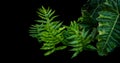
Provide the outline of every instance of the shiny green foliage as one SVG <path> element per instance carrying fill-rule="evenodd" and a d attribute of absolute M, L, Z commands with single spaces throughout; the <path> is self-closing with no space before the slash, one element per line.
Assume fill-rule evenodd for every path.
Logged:
<path fill-rule="evenodd" d="M 38 41 L 39 42 L 43 44 L 43 46 L 39 49 L 44 50 L 48 51 L 44 54 L 45 56 L 49 55 L 58 50 L 62 50 L 68 47 L 70 47 L 69 51 L 70 51 L 74 52 L 71 58 L 77 57 L 79 53 L 85 50 L 97 51 L 99 56 L 105 56 L 107 55 L 115 49 L 115 48 L 120 46 L 120 0 L 88 0 L 86 4 L 81 8 L 81 12 L 82 16 L 79 17 L 78 20 L 71 21 L 70 25 L 68 26 L 62 25 L 62 22 L 56 20 L 57 15 L 54 15 L 55 11 L 51 9 L 48 7 L 47 9 L 42 6 L 38 11 L 38 16 L 42 19 L 40 20 L 34 20 L 38 23 L 31 26 L 29 32 L 32 37 L 37 39 Z"/>
<path fill-rule="evenodd" d="M 38 12 L 37 12 L 39 16 L 41 19 L 42 20 L 36 20 L 38 24 L 32 25 L 32 26 L 29 31 L 30 31 L 30 36 L 37 38 L 39 41 L 39 42 L 43 42 L 43 46 L 39 49 L 44 50 L 48 50 L 44 55 L 46 56 L 51 54 L 52 53 L 57 50 L 61 50 L 66 48 L 66 46 L 55 46 L 58 44 L 62 41 L 63 41 L 64 37 L 63 36 L 63 31 L 65 28 L 66 27 L 62 26 L 62 23 L 58 21 L 54 21 L 54 20 L 57 16 L 52 15 L 56 12 L 51 9 L 50 8 L 46 9 L 43 7 L 41 8 L 40 8 Z"/>
<path fill-rule="evenodd" d="M 98 49 L 98 53 L 101 55 L 106 55 L 110 52 L 113 51 L 114 48 L 118 46 L 120 46 L 120 10 L 119 12 L 120 8 L 119 6 L 120 4 L 120 0 L 106 0 L 106 3 L 105 1 L 104 6 L 107 6 L 105 7 L 104 7 L 102 11 L 99 12 L 99 17 L 97 18 L 98 24 L 99 22 L 98 31 L 99 32 L 98 39 L 97 47 Z M 109 9 L 105 9 L 108 8 L 109 7 Z"/>

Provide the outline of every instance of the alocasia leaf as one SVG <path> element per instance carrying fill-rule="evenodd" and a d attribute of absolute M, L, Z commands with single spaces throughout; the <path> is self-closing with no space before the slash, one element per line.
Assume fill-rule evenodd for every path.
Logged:
<path fill-rule="evenodd" d="M 120 46 L 120 10 L 119 12 L 120 8 L 119 5 L 120 7 L 120 0 L 106 0 L 105 5 L 103 6 L 105 6 L 102 11 L 99 12 L 99 17 L 97 19 L 99 25 L 98 26 L 98 33 L 99 31 L 98 40 L 97 46 L 98 52 L 98 54 L 102 56 L 105 55 L 109 54 L 108 53 L 113 51 L 115 47 L 116 48 L 118 46 Z M 108 8 L 110 9 L 107 9 Z"/>

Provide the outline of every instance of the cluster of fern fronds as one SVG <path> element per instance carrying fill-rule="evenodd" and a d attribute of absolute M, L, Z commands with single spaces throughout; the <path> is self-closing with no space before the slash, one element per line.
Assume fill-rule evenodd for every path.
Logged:
<path fill-rule="evenodd" d="M 88 0 L 88 2 L 83 6 L 81 10 L 82 16 L 78 18 L 78 20 L 71 21 L 70 25 L 68 26 L 63 25 L 61 24 L 63 23 L 56 19 L 57 15 L 54 15 L 55 11 L 49 8 L 45 8 L 42 6 L 37 13 L 41 19 L 42 20 L 34 20 L 38 23 L 31 26 L 29 31 L 30 35 L 38 40 L 38 42 L 43 43 L 43 46 L 39 49 L 43 50 L 45 50 L 48 51 L 44 54 L 45 56 L 49 55 L 58 50 L 62 50 L 68 47 L 71 47 L 70 51 L 74 51 L 74 53 L 72 56 L 72 58 L 76 57 L 78 54 L 84 50 L 92 50 L 97 51 L 100 56 L 102 56 L 106 55 L 110 52 L 114 50 L 116 47 L 120 46 L 120 0 Z M 93 42 L 97 45 L 96 46 L 92 44 Z M 59 45 L 60 44 L 62 45 Z"/>

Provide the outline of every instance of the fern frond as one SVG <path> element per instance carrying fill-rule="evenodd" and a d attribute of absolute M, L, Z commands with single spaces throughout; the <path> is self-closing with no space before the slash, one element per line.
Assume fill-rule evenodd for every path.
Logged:
<path fill-rule="evenodd" d="M 30 29 L 30 36 L 35 37 L 37 39 L 38 39 L 43 42 L 43 46 L 39 49 L 44 50 L 48 50 L 44 55 L 46 56 L 51 54 L 55 51 L 58 50 L 62 50 L 66 48 L 66 46 L 55 46 L 58 44 L 62 42 L 64 38 L 63 36 L 63 32 L 62 32 L 65 28 L 66 27 L 62 26 L 62 23 L 57 21 L 54 21 L 54 20 L 57 16 L 52 15 L 56 12 L 54 11 L 48 7 L 47 9 L 42 6 L 42 8 L 40 8 L 38 12 L 37 12 L 39 16 L 41 19 L 42 20 L 36 20 L 37 23 L 40 23 L 38 24 L 33 25 Z"/>
<path fill-rule="evenodd" d="M 92 39 L 92 35 L 89 35 L 89 33 L 88 33 L 89 31 L 86 31 L 83 27 L 81 30 L 79 24 L 76 21 L 71 22 L 70 26 L 67 28 L 67 31 L 66 31 L 68 35 L 67 35 L 66 40 L 67 40 L 67 45 L 73 47 L 72 49 L 70 49 L 70 51 L 74 51 L 74 53 L 73 56 L 71 58 L 73 58 L 76 57 L 79 53 L 86 49 L 86 48 L 90 48 L 88 45 L 88 44 L 90 44 L 90 43 L 93 39 Z M 93 46 L 94 47 L 94 46 Z M 92 48 L 92 47 L 91 48 Z"/>

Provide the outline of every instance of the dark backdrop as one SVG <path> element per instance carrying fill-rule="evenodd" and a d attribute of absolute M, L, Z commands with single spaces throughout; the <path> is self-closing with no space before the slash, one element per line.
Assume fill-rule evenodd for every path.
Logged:
<path fill-rule="evenodd" d="M 19 53 L 16 53 L 16 55 L 15 59 L 19 62 L 28 62 L 30 61 L 32 63 L 51 63 L 49 62 L 54 63 L 100 63 L 98 62 L 103 63 L 120 63 L 120 61 L 118 60 L 120 57 L 120 53 L 119 48 L 115 49 L 115 51 L 109 55 L 105 57 L 102 57 L 98 56 L 97 52 L 88 51 L 84 51 L 79 54 L 78 56 L 73 59 L 70 59 L 71 55 L 72 57 L 73 52 L 70 52 L 66 50 L 58 51 L 54 53 L 49 56 L 46 57 L 44 56 L 43 55 L 45 51 L 41 51 L 39 48 L 42 46 L 37 42 L 37 40 L 29 36 L 29 35 L 28 31 L 31 24 L 35 24 L 34 20 L 40 18 L 37 15 L 36 11 L 42 6 L 42 5 L 46 7 L 48 6 L 55 10 L 56 10 L 56 14 L 60 16 L 59 17 L 58 19 L 62 20 L 64 22 L 63 24 L 69 25 L 69 24 L 71 20 L 76 20 L 80 15 L 81 17 L 81 12 L 80 10 L 82 9 L 80 9 L 85 2 L 86 4 L 86 0 L 67 0 L 69 1 L 63 0 L 32 0 L 32 2 L 31 3 L 27 2 L 23 2 L 25 1 L 19 3 L 20 2 L 18 1 L 19 5 L 16 9 L 16 11 L 19 11 L 16 16 L 20 17 L 19 18 L 17 22 L 15 22 L 17 27 L 16 28 L 16 29 L 18 33 L 17 32 L 17 37 L 20 37 L 17 40 L 17 46 L 16 44 L 17 49 L 15 50 Z M 32 12 L 31 10 L 32 8 Z"/>

